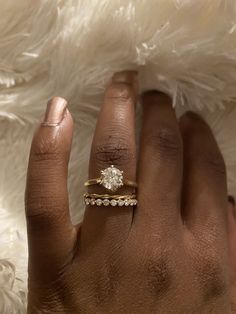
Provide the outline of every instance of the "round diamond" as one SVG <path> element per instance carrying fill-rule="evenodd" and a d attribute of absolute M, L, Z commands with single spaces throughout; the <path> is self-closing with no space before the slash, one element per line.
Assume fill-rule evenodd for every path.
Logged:
<path fill-rule="evenodd" d="M 130 200 L 128 199 L 126 200 L 125 201 L 125 206 L 129 206 L 130 204 Z"/>
<path fill-rule="evenodd" d="M 103 204 L 103 203 L 101 199 L 97 199 L 96 202 L 97 205 L 100 206 Z"/>
<path fill-rule="evenodd" d="M 95 199 L 91 199 L 90 203 L 91 205 L 95 205 L 96 203 Z"/>
<path fill-rule="evenodd" d="M 114 200 L 110 200 L 112 201 L 110 202 L 112 206 L 116 206 L 117 205 L 117 201 L 113 199 Z"/>
<path fill-rule="evenodd" d="M 85 204 L 88 205 L 90 204 L 90 199 L 88 198 L 85 199 Z"/>
<path fill-rule="evenodd" d="M 134 206 L 136 206 L 138 202 L 137 200 L 134 200 Z"/>
<path fill-rule="evenodd" d="M 103 204 L 104 206 L 108 206 L 110 203 L 111 202 L 107 199 L 105 199 L 104 201 L 103 199 Z"/>
<path fill-rule="evenodd" d="M 113 191 L 113 192 L 117 190 L 122 186 L 123 186 L 123 171 L 122 171 L 118 169 L 113 165 L 101 171 L 101 180 L 100 184 L 104 186 L 107 189 Z"/>
<path fill-rule="evenodd" d="M 132 199 L 130 199 L 130 205 L 133 206 L 134 204 L 134 200 Z"/>
<path fill-rule="evenodd" d="M 125 202 L 125 201 L 120 199 L 118 202 L 119 207 L 120 206 L 123 206 Z"/>

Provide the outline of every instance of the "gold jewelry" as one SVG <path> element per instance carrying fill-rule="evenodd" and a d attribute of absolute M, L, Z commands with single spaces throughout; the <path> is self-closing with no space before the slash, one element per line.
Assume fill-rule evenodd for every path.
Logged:
<path fill-rule="evenodd" d="M 88 197 L 96 199 L 100 198 L 101 199 L 107 199 L 107 198 L 119 200 L 120 199 L 132 199 L 136 198 L 136 195 L 135 194 L 129 195 L 117 195 L 101 194 L 95 194 L 85 193 L 84 196 L 85 198 Z"/>
<path fill-rule="evenodd" d="M 85 205 L 90 205 L 94 206 L 95 205 L 100 206 L 102 205 L 107 206 L 111 205 L 112 206 L 120 206 L 118 207 L 127 206 L 136 206 L 138 202 L 137 202 L 135 194 L 129 195 L 119 195 L 99 194 L 93 194 L 85 193 L 84 196 L 84 201 Z"/>
<path fill-rule="evenodd" d="M 128 186 L 137 188 L 138 187 L 137 183 L 123 178 L 123 171 L 120 170 L 113 165 L 111 165 L 111 166 L 103 170 L 101 170 L 101 174 L 100 178 L 91 179 L 87 180 L 84 184 L 85 186 L 89 186 L 99 184 L 103 186 L 108 190 L 115 192 L 116 191 L 121 187 L 125 185 Z"/>

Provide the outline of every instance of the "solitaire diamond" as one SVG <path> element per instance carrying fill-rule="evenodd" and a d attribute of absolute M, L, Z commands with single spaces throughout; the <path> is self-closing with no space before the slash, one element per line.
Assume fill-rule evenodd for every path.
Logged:
<path fill-rule="evenodd" d="M 123 171 L 122 171 L 118 169 L 113 165 L 111 165 L 111 166 L 101 171 L 101 180 L 100 184 L 104 186 L 105 188 L 114 192 L 118 190 L 124 184 L 123 181 Z"/>

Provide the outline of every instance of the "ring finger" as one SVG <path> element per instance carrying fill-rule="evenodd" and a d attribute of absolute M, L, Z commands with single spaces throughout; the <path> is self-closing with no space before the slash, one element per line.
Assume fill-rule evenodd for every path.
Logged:
<path fill-rule="evenodd" d="M 136 155 L 135 132 L 135 106 L 138 92 L 137 73 L 132 71 L 116 73 L 106 88 L 103 104 L 98 118 L 91 149 L 89 168 L 89 179 L 98 178 L 101 176 L 101 171 L 113 165 L 123 172 L 124 179 L 136 181 Z M 103 205 L 87 205 L 81 231 L 81 245 L 88 245 L 90 241 L 104 236 L 110 240 L 113 236 L 118 234 L 123 238 L 129 229 L 131 224 L 133 213 L 133 206 L 107 206 Z M 109 191 L 104 187 L 97 184 L 88 187 L 88 193 L 97 194 L 118 194 L 120 195 L 133 194 L 135 191 L 134 187 L 124 186 L 114 193 Z"/>

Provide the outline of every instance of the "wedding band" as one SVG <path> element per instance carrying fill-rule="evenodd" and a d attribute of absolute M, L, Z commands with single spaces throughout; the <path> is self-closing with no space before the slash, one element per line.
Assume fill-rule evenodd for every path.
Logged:
<path fill-rule="evenodd" d="M 108 198 L 117 200 L 122 199 L 132 199 L 136 198 L 136 195 L 135 194 L 129 195 L 117 195 L 101 194 L 95 194 L 85 193 L 84 196 L 84 198 L 92 198 L 97 199 L 101 198 L 102 199 L 106 199 Z"/>
<path fill-rule="evenodd" d="M 100 184 L 108 190 L 112 191 L 113 192 L 117 191 L 120 187 L 124 186 L 124 185 L 137 188 L 138 186 L 136 182 L 130 180 L 124 179 L 123 175 L 123 171 L 120 170 L 113 165 L 111 165 L 111 166 L 103 170 L 101 170 L 101 174 L 100 178 L 90 179 L 83 184 L 86 186 L 88 186 Z"/>
<path fill-rule="evenodd" d="M 124 206 L 136 206 L 138 203 L 137 199 L 129 197 L 123 196 L 122 196 L 123 198 L 116 199 L 112 198 L 109 196 L 104 197 L 103 195 L 100 195 L 100 198 L 89 197 L 85 195 L 84 196 L 84 201 L 85 205 L 90 205 L 95 206 L 93 205 L 102 206 L 100 205 L 108 206 L 110 205 L 114 207 L 117 206 L 121 207 Z"/>

